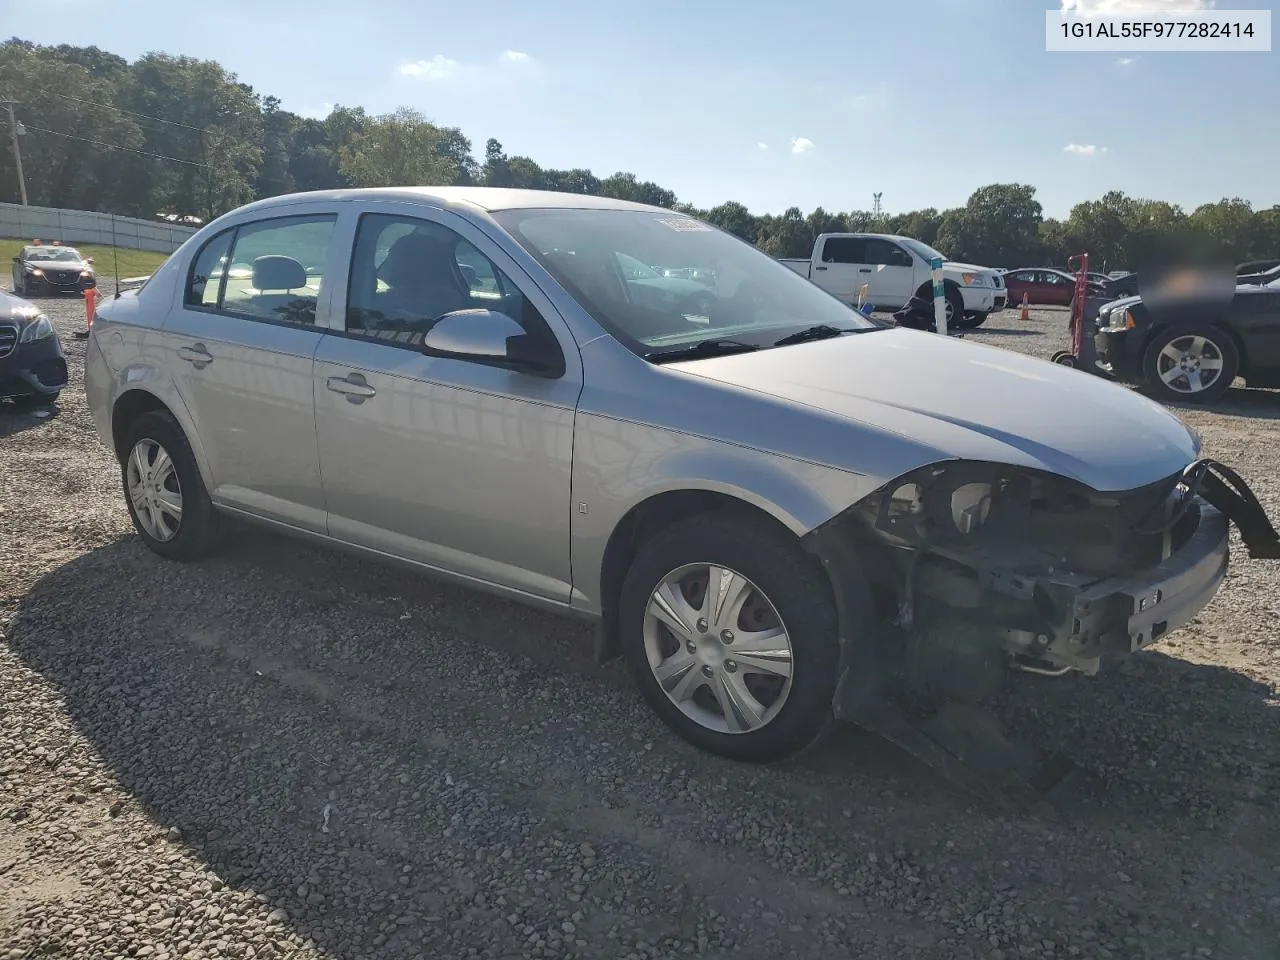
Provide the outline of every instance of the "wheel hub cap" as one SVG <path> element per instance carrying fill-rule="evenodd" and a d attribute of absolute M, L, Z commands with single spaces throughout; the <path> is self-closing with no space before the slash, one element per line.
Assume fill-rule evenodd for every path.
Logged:
<path fill-rule="evenodd" d="M 771 602 L 751 581 L 727 567 L 694 563 L 670 572 L 651 593 L 643 624 L 645 651 L 654 676 L 669 699 L 687 716 L 708 729 L 735 734 L 752 732 L 771 722 L 783 706 L 792 686 L 793 654 L 789 635 Z"/>
<path fill-rule="evenodd" d="M 181 489 L 173 462 L 166 450 L 154 440 L 144 439 L 135 444 L 126 463 L 126 484 L 133 511 L 140 525 L 146 533 L 157 541 L 166 542 L 176 536 L 181 522 L 183 505 Z"/>

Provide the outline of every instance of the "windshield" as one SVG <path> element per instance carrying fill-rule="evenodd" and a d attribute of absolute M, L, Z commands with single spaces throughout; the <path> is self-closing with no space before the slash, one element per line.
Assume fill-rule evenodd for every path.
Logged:
<path fill-rule="evenodd" d="M 59 262 L 80 262 L 82 259 L 78 251 L 72 248 L 62 247 L 46 247 L 42 246 L 25 248 L 24 258 L 28 260 Z"/>
<path fill-rule="evenodd" d="M 638 211 L 563 209 L 521 209 L 496 212 L 494 217 L 602 326 L 637 354 L 652 356 L 713 338 L 732 338 L 737 342 L 764 347 L 801 328 L 824 324 L 841 331 L 874 328 L 879 326 L 748 243 L 704 223 L 679 214 Z M 646 264 L 662 264 L 666 276 L 659 275 Z M 702 282 L 683 279 L 696 274 Z"/>
<path fill-rule="evenodd" d="M 919 256 L 927 261 L 935 258 L 946 260 L 945 255 L 926 244 L 920 241 L 910 238 L 901 238 L 901 242 L 914 252 Z"/>

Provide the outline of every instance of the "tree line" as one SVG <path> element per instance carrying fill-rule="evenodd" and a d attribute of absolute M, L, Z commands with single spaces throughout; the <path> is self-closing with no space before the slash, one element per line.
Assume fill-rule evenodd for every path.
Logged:
<path fill-rule="evenodd" d="M 16 99 L 29 203 L 150 218 L 160 213 L 209 219 L 251 200 L 294 191 L 396 184 L 471 184 L 553 190 L 614 197 L 671 208 L 704 218 L 779 257 L 806 257 L 820 232 L 865 231 L 904 234 L 939 248 L 952 259 L 990 266 L 1063 265 L 1069 255 L 1087 251 L 1093 264 L 1108 269 L 1133 269 L 1173 257 L 1210 257 L 1232 262 L 1280 256 L 1280 204 L 1256 211 L 1246 199 L 1228 198 L 1187 211 L 1167 202 L 1131 197 L 1117 191 L 1076 205 L 1065 219 L 1046 218 L 1033 185 L 996 183 L 976 190 L 962 207 L 877 216 L 866 210 L 754 214 L 735 200 L 704 210 L 680 202 L 673 191 L 624 170 L 602 178 L 587 169 L 545 169 L 530 157 L 507 154 L 499 140 L 488 138 L 480 160 L 462 129 L 437 125 L 411 107 L 373 116 L 360 107 L 335 106 L 323 120 L 282 110 L 279 99 L 259 93 L 214 61 L 151 52 L 131 62 L 96 47 L 44 46 L 15 38 L 0 44 L 0 97 Z M 0 149 L 0 200 L 18 201 L 17 176 L 11 152 Z"/>

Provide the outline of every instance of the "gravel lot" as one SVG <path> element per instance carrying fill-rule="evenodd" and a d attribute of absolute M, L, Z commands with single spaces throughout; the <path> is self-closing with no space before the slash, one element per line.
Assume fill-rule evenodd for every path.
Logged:
<path fill-rule="evenodd" d="M 1072 805 L 1056 820 L 996 815 L 880 741 L 852 729 L 784 770 L 741 767 L 697 753 L 671 737 L 642 705 L 619 666 L 595 667 L 587 628 L 266 534 L 248 532 L 217 560 L 186 567 L 157 559 L 131 533 L 113 461 L 97 443 L 81 389 L 83 305 L 71 300 L 43 304 L 63 334 L 74 376 L 56 414 L 42 418 L 0 411 L 0 958 L 117 958 L 717 957 L 998 958 L 1266 958 L 1280 957 L 1280 587 L 1276 564 L 1247 560 L 1241 547 L 1226 588 L 1197 622 L 1153 650 L 1095 678 L 1021 681 L 1002 707 L 1044 746 L 1065 749 L 1089 774 Z M 1280 517 L 1280 394 L 1238 389 L 1213 409 L 1184 412 L 1214 455 L 1242 470 L 1274 517 Z M 1066 313 L 1045 309 L 1022 328 L 1014 309 L 971 338 L 1044 357 L 1065 343 Z"/>

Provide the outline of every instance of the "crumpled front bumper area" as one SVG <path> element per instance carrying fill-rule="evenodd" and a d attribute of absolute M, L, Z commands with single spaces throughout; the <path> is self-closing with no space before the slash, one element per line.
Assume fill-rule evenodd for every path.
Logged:
<path fill-rule="evenodd" d="M 843 609 L 846 671 L 888 676 L 912 689 L 933 694 L 979 696 L 1011 667 L 1037 673 L 1097 672 L 1104 656 L 1129 653 L 1147 646 L 1187 623 L 1215 597 L 1229 564 L 1229 525 L 1235 523 L 1252 558 L 1280 558 L 1280 537 L 1246 483 L 1233 470 L 1213 460 L 1197 460 L 1181 472 L 1140 490 L 1104 495 L 1053 476 L 1022 473 L 991 464 L 947 463 L 899 479 L 805 538 L 833 578 Z"/>

